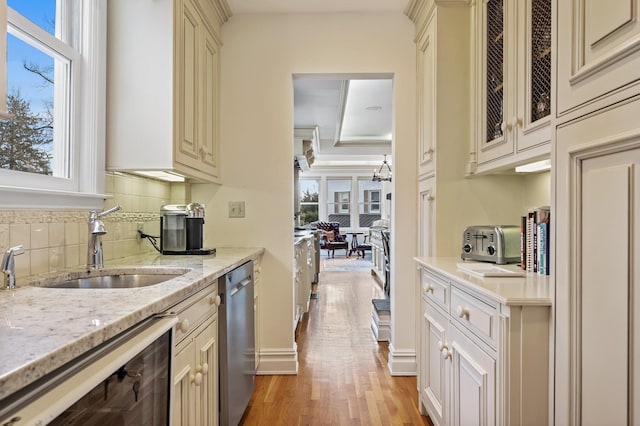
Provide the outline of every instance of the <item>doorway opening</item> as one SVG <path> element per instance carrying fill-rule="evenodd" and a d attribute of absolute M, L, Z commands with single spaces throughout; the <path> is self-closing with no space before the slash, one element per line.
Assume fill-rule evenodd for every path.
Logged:
<path fill-rule="evenodd" d="M 372 278 L 384 292 L 376 298 L 388 299 L 381 306 L 386 306 L 387 328 L 391 327 L 388 300 L 390 295 L 390 244 L 385 244 L 385 237 L 390 238 L 393 149 L 393 74 L 294 74 L 292 79 L 294 99 L 293 140 L 294 164 L 294 226 L 298 229 L 318 229 L 317 260 L 316 270 L 321 280 L 322 272 L 370 272 Z"/>

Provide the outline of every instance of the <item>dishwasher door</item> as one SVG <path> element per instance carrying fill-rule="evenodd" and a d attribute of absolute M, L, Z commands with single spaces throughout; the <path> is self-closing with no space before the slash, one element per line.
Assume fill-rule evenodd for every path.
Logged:
<path fill-rule="evenodd" d="M 240 422 L 255 387 L 255 347 L 254 312 L 253 262 L 248 262 L 228 273 L 220 279 L 219 284 L 221 303 L 219 309 L 220 337 L 220 425 L 236 425 Z"/>

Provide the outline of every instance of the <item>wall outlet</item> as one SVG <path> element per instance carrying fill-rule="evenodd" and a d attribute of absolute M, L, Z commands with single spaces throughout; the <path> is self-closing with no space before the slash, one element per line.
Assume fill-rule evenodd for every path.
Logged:
<path fill-rule="evenodd" d="M 138 240 L 141 240 L 141 232 L 144 232 L 144 223 L 142 222 L 138 222 L 137 225 L 136 235 Z"/>
<path fill-rule="evenodd" d="M 244 218 L 245 216 L 245 202 L 243 201 L 230 201 L 228 205 L 229 207 L 229 218 Z"/>

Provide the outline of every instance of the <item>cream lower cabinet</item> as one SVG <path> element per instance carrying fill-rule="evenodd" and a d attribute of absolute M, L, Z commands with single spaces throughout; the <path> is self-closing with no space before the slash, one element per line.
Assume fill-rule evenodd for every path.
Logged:
<path fill-rule="evenodd" d="M 262 267 L 261 269 L 262 256 L 260 256 L 253 261 L 254 269 L 253 282 L 254 280 L 254 321 L 255 343 L 254 347 L 255 349 L 255 368 L 258 372 L 261 339 L 260 330 L 260 301 L 261 281 L 262 283 L 261 275 Z"/>
<path fill-rule="evenodd" d="M 497 300 L 477 293 L 463 280 L 451 280 L 450 270 L 445 274 L 423 267 L 419 269 L 421 276 L 421 317 L 419 335 L 419 401 L 421 412 L 428 415 L 435 425 L 542 425 L 548 423 L 549 353 L 549 334 L 550 306 L 537 306 L 540 301 L 536 298 L 529 301 L 532 305 L 508 305 Z M 546 299 L 542 303 L 548 305 L 550 300 Z"/>
<path fill-rule="evenodd" d="M 640 95 L 558 126 L 556 132 L 556 229 L 564 231 L 556 233 L 556 333 L 555 420 L 557 425 L 640 425 L 640 313 L 640 123 Z"/>
<path fill-rule="evenodd" d="M 176 325 L 173 367 L 172 424 L 177 425 L 218 426 L 219 405 L 218 398 L 218 324 L 217 309 L 220 301 L 217 291 L 217 285 L 213 285 L 198 293 L 179 305 L 173 310 L 178 316 L 178 324 Z"/>
<path fill-rule="evenodd" d="M 308 236 L 297 240 L 294 247 L 294 298 L 295 302 L 294 319 L 294 329 L 301 320 L 303 316 L 309 309 L 312 282 L 313 278 L 313 258 L 314 254 L 313 241 L 314 236 Z"/>

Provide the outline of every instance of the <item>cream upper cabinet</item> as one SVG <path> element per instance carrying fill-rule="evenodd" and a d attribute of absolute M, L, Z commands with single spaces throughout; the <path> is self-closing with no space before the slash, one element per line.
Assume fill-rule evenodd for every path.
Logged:
<path fill-rule="evenodd" d="M 475 134 L 469 168 L 469 173 L 478 173 L 509 168 L 528 161 L 549 156 L 550 150 L 551 88 L 552 0 L 482 0 L 474 5 L 475 39 L 475 62 L 474 66 L 475 94 L 474 110 Z"/>
<path fill-rule="evenodd" d="M 594 110 L 606 104 L 621 100 L 638 91 L 638 84 L 640 77 L 640 0 L 574 0 L 572 1 L 557 1 L 557 29 L 558 33 L 557 50 L 557 112 L 559 116 L 571 113 L 580 114 L 584 113 L 584 109 Z"/>
<path fill-rule="evenodd" d="M 127 171 L 168 171 L 201 181 L 220 182 L 219 134 L 220 100 L 220 56 L 219 19 L 221 15 L 210 0 L 161 0 L 150 2 L 129 2 L 125 0 L 113 0 L 108 3 L 108 75 L 107 124 L 107 169 Z"/>
<path fill-rule="evenodd" d="M 417 71 L 418 77 L 417 81 L 419 94 L 418 98 L 419 152 L 419 172 L 421 176 L 435 172 L 436 123 L 435 110 L 436 99 L 435 94 L 436 78 L 437 74 L 436 69 L 436 23 L 432 16 L 417 42 Z"/>
<path fill-rule="evenodd" d="M 563 231 L 556 233 L 556 333 L 555 419 L 557 425 L 610 424 L 636 425 L 640 424 L 640 346 L 640 238 L 640 192 L 640 94 L 556 127 L 556 229 Z"/>
<path fill-rule="evenodd" d="M 408 15 L 416 23 L 417 100 L 419 135 L 418 140 L 419 150 L 418 159 L 420 180 L 437 173 L 437 162 L 439 158 L 441 168 L 451 167 L 452 162 L 463 163 L 468 156 L 468 145 L 462 142 L 469 139 L 470 126 L 468 120 L 470 103 L 469 88 L 469 19 L 470 7 L 466 4 L 452 0 L 414 0 L 409 4 Z"/>

